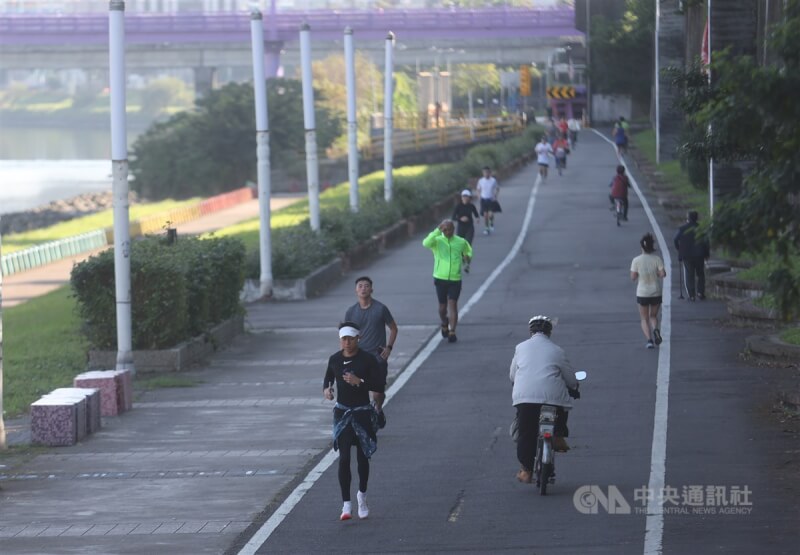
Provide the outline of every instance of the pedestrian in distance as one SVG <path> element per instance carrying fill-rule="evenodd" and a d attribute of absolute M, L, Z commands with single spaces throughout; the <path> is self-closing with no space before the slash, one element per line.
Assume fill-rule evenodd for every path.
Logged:
<path fill-rule="evenodd" d="M 619 120 L 615 122 L 612 134 L 618 157 L 621 158 L 623 154 L 627 154 L 628 138 L 628 127 L 624 117 L 620 116 Z"/>
<path fill-rule="evenodd" d="M 542 179 L 547 179 L 549 164 L 550 159 L 553 155 L 553 151 L 552 147 L 548 141 L 546 136 L 542 136 L 541 141 L 536 145 L 535 150 L 537 157 L 537 163 L 539 170 L 539 174 Z"/>
<path fill-rule="evenodd" d="M 566 169 L 567 161 L 567 157 L 570 152 L 569 145 L 565 134 L 562 134 L 555 142 L 553 146 L 555 162 L 559 177 L 564 169 Z"/>
<path fill-rule="evenodd" d="M 323 395 L 326 400 L 337 400 L 333 412 L 333 448 L 339 452 L 338 476 L 343 503 L 340 521 L 352 519 L 351 488 L 351 448 L 356 447 L 359 483 L 357 496 L 358 514 L 361 519 L 368 518 L 369 512 L 366 497 L 370 466 L 369 460 L 377 449 L 377 415 L 369 399 L 370 385 L 379 371 L 374 356 L 358 348 L 360 330 L 354 322 L 345 322 L 339 325 L 340 350 L 330 357 L 323 383 Z"/>
<path fill-rule="evenodd" d="M 578 134 L 581 128 L 580 121 L 572 117 L 567 120 L 570 146 L 573 151 L 575 149 L 578 141 Z"/>
<path fill-rule="evenodd" d="M 477 183 L 476 188 L 480 201 L 480 214 L 483 216 L 485 225 L 483 233 L 487 235 L 494 231 L 494 214 L 499 193 L 499 185 L 496 179 L 492 174 L 490 167 L 486 166 L 482 170 L 483 174 Z"/>
<path fill-rule="evenodd" d="M 462 278 L 461 274 L 462 262 L 470 262 L 473 255 L 472 246 L 463 238 L 455 235 L 455 223 L 451 220 L 443 220 L 438 227 L 428 234 L 422 242 L 423 246 L 431 250 L 434 258 L 434 267 L 433 274 L 438 303 L 438 311 L 441 324 L 441 334 L 452 343 L 457 341 L 456 330 L 458 319 L 458 301 L 462 286 Z"/>
<path fill-rule="evenodd" d="M 379 371 L 371 385 L 372 389 L 373 403 L 377 412 L 379 428 L 384 428 L 386 421 L 383 409 L 388 372 L 388 360 L 393 350 L 398 334 L 398 327 L 388 307 L 373 297 L 373 280 L 367 276 L 360 276 L 355 281 L 355 287 L 357 302 L 347 309 L 343 320 L 356 323 L 360 331 L 359 342 L 359 349 L 375 356 Z M 389 330 L 388 340 L 385 332 Z"/>
<path fill-rule="evenodd" d="M 629 178 L 626 174 L 625 166 L 619 164 L 616 169 L 616 173 L 609 184 L 610 190 L 609 199 L 611 203 L 611 210 L 615 210 L 616 200 L 619 199 L 622 205 L 624 222 L 628 220 L 628 191 L 631 187 Z"/>
<path fill-rule="evenodd" d="M 697 298 L 705 300 L 705 277 L 704 266 L 710 255 L 710 247 L 708 241 L 698 235 L 698 225 L 699 216 L 697 211 L 688 211 L 686 223 L 681 226 L 674 237 L 674 245 L 678 252 L 679 260 L 681 264 L 688 297 L 691 302 Z"/>
<path fill-rule="evenodd" d="M 452 220 L 456 222 L 456 235 L 462 237 L 471 245 L 474 238 L 475 230 L 474 223 L 476 219 L 480 219 L 479 213 L 474 205 L 471 201 L 472 197 L 472 192 L 468 189 L 464 189 L 461 194 L 461 200 L 455 207 L 452 216 Z M 466 261 L 463 265 L 463 271 L 469 274 L 470 266 L 470 262 Z"/>
<path fill-rule="evenodd" d="M 636 296 L 642 331 L 647 339 L 646 348 L 651 349 L 662 342 L 658 321 L 659 313 L 662 302 L 662 281 L 667 276 L 663 261 L 655 252 L 655 247 L 653 235 L 647 232 L 640 240 L 641 254 L 632 260 L 630 271 L 631 280 L 637 283 Z"/>
<path fill-rule="evenodd" d="M 516 346 L 510 369 L 510 379 L 512 383 L 512 401 L 517 413 L 518 434 L 517 443 L 517 457 L 521 467 L 517 474 L 517 479 L 524 483 L 531 483 L 539 431 L 539 418 L 542 404 L 553 405 L 557 407 L 553 444 L 555 451 L 568 452 L 569 447 L 565 439 L 569 434 L 567 426 L 568 412 L 572 406 L 572 398 L 577 398 L 578 383 L 571 365 L 563 349 L 550 340 L 553 327 L 550 317 L 539 315 L 529 319 L 530 338 Z"/>

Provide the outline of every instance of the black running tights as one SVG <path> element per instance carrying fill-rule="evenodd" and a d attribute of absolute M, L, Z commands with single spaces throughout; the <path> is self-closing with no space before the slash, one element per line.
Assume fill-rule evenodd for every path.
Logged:
<path fill-rule="evenodd" d="M 350 491 L 351 481 L 351 447 L 355 446 L 357 454 L 357 461 L 359 480 L 359 491 L 366 492 L 369 475 L 369 460 L 362 451 L 352 426 L 347 426 L 338 438 L 339 458 L 338 477 L 340 485 L 343 501 L 351 501 Z"/>

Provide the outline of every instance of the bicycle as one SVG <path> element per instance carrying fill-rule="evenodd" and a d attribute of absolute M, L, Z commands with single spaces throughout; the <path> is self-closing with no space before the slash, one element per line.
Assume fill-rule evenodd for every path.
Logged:
<path fill-rule="evenodd" d="M 553 446 L 553 441 L 557 411 L 557 406 L 544 404 L 541 408 L 539 420 L 539 434 L 533 472 L 536 485 L 541 496 L 547 495 L 547 487 L 555 482 L 555 450 Z M 578 382 L 585 380 L 587 376 L 586 371 L 576 371 L 575 376 Z M 577 388 L 574 393 L 569 393 L 575 398 L 580 398 Z"/>
<path fill-rule="evenodd" d="M 619 226 L 621 225 L 621 222 L 624 218 L 624 207 L 622 199 L 618 198 L 614 198 L 615 206 L 616 225 Z"/>

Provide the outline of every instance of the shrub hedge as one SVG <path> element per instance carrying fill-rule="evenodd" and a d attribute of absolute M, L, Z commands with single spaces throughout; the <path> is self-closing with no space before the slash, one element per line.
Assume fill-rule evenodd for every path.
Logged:
<path fill-rule="evenodd" d="M 530 151 L 541 136 L 542 129 L 533 125 L 521 136 L 501 142 L 473 147 L 459 163 L 401 168 L 395 171 L 393 182 L 393 202 L 385 203 L 383 171 L 362 177 L 359 182 L 360 210 L 355 214 L 349 210 L 349 184 L 345 182 L 327 190 L 321 194 L 320 233 L 311 232 L 306 217 L 293 226 L 275 229 L 272 236 L 273 276 L 278 279 L 296 279 L 307 275 L 320 266 L 401 219 L 415 215 L 445 197 L 472 185 L 485 165 L 500 170 Z M 248 251 L 246 272 L 247 278 L 258 279 L 260 272 L 259 253 L 257 247 Z M 307 203 L 299 203 L 291 210 L 307 210 Z M 249 246 L 255 243 L 251 240 L 244 240 Z"/>
<path fill-rule="evenodd" d="M 245 248 L 240 241 L 230 238 L 199 239 L 186 236 L 170 246 L 161 237 L 149 236 L 132 244 L 131 261 L 132 329 L 134 349 L 157 349 L 170 347 L 203 333 L 216 324 L 242 311 L 238 295 L 244 284 Z M 83 323 L 82 330 L 94 349 L 112 349 L 116 347 L 116 312 L 113 249 L 109 249 L 74 266 L 71 276 L 71 285 L 77 300 L 78 311 Z"/>

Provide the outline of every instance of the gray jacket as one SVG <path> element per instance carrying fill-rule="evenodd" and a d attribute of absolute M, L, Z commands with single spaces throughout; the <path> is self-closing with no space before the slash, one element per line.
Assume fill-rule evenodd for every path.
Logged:
<path fill-rule="evenodd" d="M 571 408 L 572 400 L 566 388 L 576 389 L 578 384 L 574 375 L 574 371 L 563 349 L 556 345 L 545 334 L 537 333 L 527 340 L 517 345 L 510 369 L 510 378 L 513 384 L 512 401 L 513 406 L 523 403 L 548 404 Z"/>

